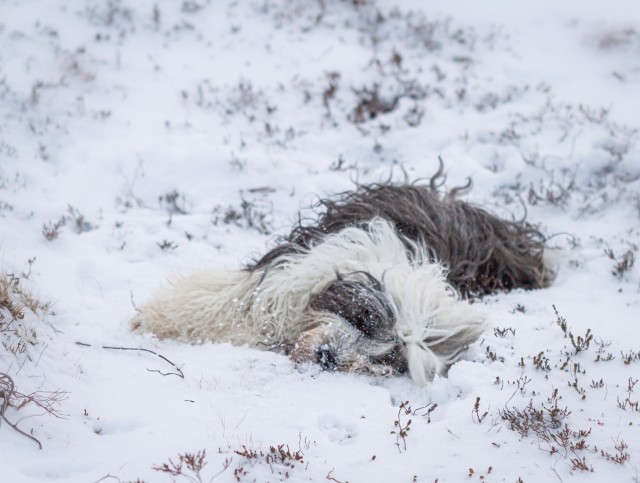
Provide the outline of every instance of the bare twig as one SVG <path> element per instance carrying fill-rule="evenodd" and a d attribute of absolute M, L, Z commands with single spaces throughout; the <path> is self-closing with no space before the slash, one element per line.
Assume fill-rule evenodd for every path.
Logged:
<path fill-rule="evenodd" d="M 331 469 L 326 476 L 326 479 L 332 481 L 333 481 L 337 483 L 343 483 L 339 480 L 338 480 L 332 476 L 334 469 Z"/>
<path fill-rule="evenodd" d="M 400 440 L 402 440 L 405 452 L 407 448 L 406 443 L 406 438 L 411 428 L 410 428 L 412 421 L 410 418 L 404 425 L 402 423 L 401 414 L 403 411 L 406 416 L 411 415 L 412 409 L 409 405 L 409 401 L 404 401 L 399 406 L 397 417 L 394 423 L 394 427 L 398 428 L 390 433 L 396 435 L 396 445 L 401 453 L 402 449 L 400 445 Z"/>
<path fill-rule="evenodd" d="M 100 348 L 110 350 L 134 351 L 138 351 L 145 352 L 155 355 L 174 367 L 177 372 L 170 372 L 164 373 L 159 370 L 151 369 L 146 369 L 150 372 L 156 372 L 164 376 L 171 375 L 175 375 L 183 379 L 184 379 L 184 374 L 178 365 L 174 363 L 161 354 L 145 348 L 137 347 L 127 347 L 105 346 L 100 346 Z M 75 343 L 81 346 L 88 347 L 92 347 L 92 345 L 87 343 L 79 342 L 79 341 Z"/>
<path fill-rule="evenodd" d="M 11 423 L 6 417 L 5 412 L 9 405 L 12 398 L 16 397 L 16 392 L 14 383 L 11 377 L 4 373 L 0 373 L 0 397 L 2 398 L 2 402 L 0 406 L 0 422 L 3 420 L 17 432 L 23 435 L 37 443 L 40 449 L 42 449 L 42 445 L 38 439 L 31 435 L 23 431 L 17 427 L 17 424 Z"/>

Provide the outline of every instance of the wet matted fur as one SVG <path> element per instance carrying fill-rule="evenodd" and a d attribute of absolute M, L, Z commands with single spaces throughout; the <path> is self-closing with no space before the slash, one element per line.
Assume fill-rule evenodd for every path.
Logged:
<path fill-rule="evenodd" d="M 135 329 L 191 342 L 214 341 L 248 345 L 289 354 L 296 363 L 319 363 L 324 369 L 363 372 L 384 375 L 408 372 L 417 383 L 426 384 L 456 361 L 484 330 L 484 316 L 463 298 L 516 288 L 537 288 L 549 285 L 552 275 L 543 262 L 544 236 L 527 223 L 502 220 L 482 209 L 457 199 L 455 190 L 445 194 L 438 193 L 438 172 L 428 185 L 390 184 L 368 185 L 319 203 L 324 209 L 316 221 L 295 226 L 290 235 L 251 266 L 239 271 L 211 270 L 176 280 L 140 309 L 131 322 Z"/>
<path fill-rule="evenodd" d="M 463 295 L 481 295 L 517 288 L 534 289 L 548 286 L 552 279 L 552 273 L 545 265 L 543 259 L 545 237 L 529 223 L 503 220 L 481 208 L 456 198 L 459 191 L 455 189 L 445 194 L 439 193 L 436 184 L 440 171 L 431 179 L 430 185 L 390 184 L 363 185 L 351 192 L 319 201 L 318 206 L 322 211 L 318 219 L 306 225 L 300 222 L 283 241 L 251 266 L 250 270 L 271 265 L 283 254 L 307 249 L 328 234 L 338 232 L 348 226 L 363 226 L 374 218 L 383 218 L 392 223 L 400 236 L 427 249 L 428 256 L 447 267 L 447 279 Z M 411 245 L 406 247 L 411 253 Z"/>

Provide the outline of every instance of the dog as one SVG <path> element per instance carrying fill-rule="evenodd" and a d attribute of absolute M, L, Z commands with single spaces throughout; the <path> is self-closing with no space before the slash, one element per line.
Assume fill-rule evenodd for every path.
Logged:
<path fill-rule="evenodd" d="M 209 270 L 178 279 L 158 291 L 151 301 L 139 308 L 131 323 L 134 330 L 154 333 L 159 339 L 172 338 L 193 342 L 215 341 L 255 347 L 288 354 L 297 364 L 315 363 L 327 370 L 356 372 L 384 376 L 408 373 L 415 382 L 424 386 L 447 370 L 485 330 L 485 317 L 471 302 L 476 297 L 517 288 L 534 289 L 548 286 L 554 277 L 544 260 L 545 236 L 526 221 L 507 221 L 458 198 L 470 185 L 443 193 L 443 163 L 427 184 L 388 183 L 358 186 L 354 191 L 319 201 L 317 219 L 301 221 L 272 250 L 240 271 Z"/>

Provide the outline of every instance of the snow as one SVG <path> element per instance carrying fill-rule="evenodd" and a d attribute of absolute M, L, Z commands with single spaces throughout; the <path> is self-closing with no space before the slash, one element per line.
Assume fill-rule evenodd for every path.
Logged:
<path fill-rule="evenodd" d="M 640 389 L 632 388 L 640 367 L 640 267 L 615 268 L 640 247 L 640 155 L 637 113 L 640 107 L 640 6 L 635 0 L 596 2 L 430 1 L 228 1 L 6 0 L 0 7 L 0 268 L 54 307 L 26 313 L 19 332 L 1 331 L 0 372 L 10 376 L 21 393 L 61 391 L 55 417 L 34 405 L 8 408 L 4 417 L 41 442 L 44 449 L 3 422 L 0 426 L 0 464 L 3 482 L 172 481 L 171 474 L 153 469 L 206 449 L 202 481 L 429 481 L 638 481 L 640 454 Z M 357 182 L 427 178 L 436 171 L 440 155 L 445 163 L 449 188 L 474 180 L 467 199 L 506 217 L 526 218 L 548 234 L 559 276 L 549 289 L 498 294 L 476 302 L 488 316 L 490 330 L 448 374 L 421 388 L 406 377 L 384 379 L 298 367 L 282 355 L 222 344 L 191 345 L 132 334 L 127 323 L 139 305 L 169 276 L 213 266 L 237 268 L 266 249 L 319 197 L 350 189 Z M 393 110 L 356 123 L 359 96 L 377 89 L 382 100 L 399 99 Z M 547 418 L 542 430 L 521 434 L 507 419 L 530 404 Z M 37 337 L 24 352 L 8 350 L 33 327 Z M 146 351 L 106 349 L 102 346 L 150 349 L 172 363 Z M 555 423 L 549 415 L 555 404 L 562 417 Z M 561 430 L 574 432 L 562 446 Z M 557 320 L 566 319 L 566 336 Z"/>

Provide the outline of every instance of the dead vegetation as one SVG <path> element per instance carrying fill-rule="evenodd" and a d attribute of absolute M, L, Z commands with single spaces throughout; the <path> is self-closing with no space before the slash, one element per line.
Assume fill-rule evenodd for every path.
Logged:
<path fill-rule="evenodd" d="M 612 438 L 613 449 L 600 447 L 593 440 L 593 423 L 600 427 L 606 423 L 590 419 L 586 421 L 581 418 L 582 408 L 577 405 L 591 395 L 592 391 L 607 390 L 607 382 L 602 378 L 586 384 L 582 381 L 588 373 L 583 366 L 584 355 L 593 350 L 592 345 L 598 346 L 595 362 L 615 360 L 610 352 L 605 356 L 610 344 L 595 338 L 588 328 L 584 336 L 575 336 L 564 318 L 553 305 L 556 319 L 554 324 L 560 329 L 564 339 L 569 339 L 570 347 L 564 346 L 557 364 L 553 364 L 547 351 L 542 351 L 532 357 L 533 367 L 538 374 L 532 373 L 535 385 L 543 380 L 565 381 L 566 386 L 575 390 L 574 396 L 561 393 L 558 387 L 551 387 L 551 393 L 547 398 L 535 391 L 528 392 L 524 389 L 533 380 L 524 375 L 516 383 L 517 388 L 503 408 L 498 410 L 498 415 L 508 428 L 518 434 L 520 438 L 534 441 L 541 450 L 551 455 L 559 456 L 567 462 L 572 471 L 585 472 L 596 472 L 593 457 L 598 456 L 606 461 L 623 465 L 631 459 L 628 447 L 619 434 Z M 637 401 L 633 394 L 637 380 L 629 376 L 625 395 L 617 398 L 617 407 L 623 411 L 640 412 Z M 490 412 L 481 413 L 479 396 L 472 412 L 473 420 L 480 423 Z M 530 399 L 524 406 L 510 405 L 510 402 L 517 393 Z M 626 365 L 636 358 L 632 351 L 626 354 Z M 526 372 L 524 356 L 517 365 Z"/>
<path fill-rule="evenodd" d="M 49 241 L 57 239 L 60 234 L 60 231 L 63 226 L 65 226 L 67 220 L 66 217 L 62 216 L 57 221 L 53 222 L 47 222 L 43 225 L 42 232 L 44 237 Z"/>
<path fill-rule="evenodd" d="M 226 206 L 219 205 L 214 208 L 212 220 L 213 225 L 218 225 L 221 223 L 225 225 L 234 225 L 238 227 L 255 231 L 263 235 L 268 235 L 272 233 L 273 213 L 273 205 L 266 197 L 273 190 L 267 187 L 266 189 L 256 189 L 250 190 L 246 193 L 240 193 L 241 200 L 239 206 L 230 205 Z"/>
<path fill-rule="evenodd" d="M 179 480 L 188 481 L 195 483 L 203 483 L 206 481 L 211 481 L 228 469 L 231 464 L 232 459 L 225 459 L 221 470 L 209 478 L 205 479 L 203 472 L 207 465 L 206 456 L 206 450 L 202 450 L 195 453 L 187 453 L 179 454 L 175 462 L 170 459 L 165 463 L 152 467 L 153 470 L 163 473 L 171 477 L 174 482 Z"/>
<path fill-rule="evenodd" d="M 404 401 L 399 406 L 397 416 L 394 425 L 395 429 L 390 433 L 396 436 L 396 446 L 399 452 L 406 451 L 407 447 L 406 441 L 410 430 L 411 429 L 412 419 L 403 420 L 403 414 L 405 417 L 412 414 L 412 409 L 409 405 L 409 401 Z"/>
<path fill-rule="evenodd" d="M 627 28 L 612 28 L 600 34 L 597 39 L 597 47 L 602 50 L 615 50 L 624 49 L 635 46 L 640 45 L 640 33 L 634 28 L 629 27 Z"/>
<path fill-rule="evenodd" d="M 631 270 L 635 262 L 635 258 L 634 251 L 628 250 L 619 257 L 616 257 L 612 249 L 608 248 L 609 249 L 605 249 L 605 253 L 615 264 L 612 273 L 617 279 L 622 279 L 625 274 Z"/>
<path fill-rule="evenodd" d="M 97 226 L 87 220 L 83 214 L 76 208 L 70 205 L 68 205 L 67 215 L 62 215 L 56 222 L 47 222 L 43 225 L 42 232 L 43 236 L 49 241 L 52 241 L 58 238 L 61 232 L 62 228 L 69 224 L 76 234 L 81 234 L 95 229 Z"/>
<path fill-rule="evenodd" d="M 230 167 L 238 173 L 246 173 L 251 167 L 246 146 L 270 140 L 283 150 L 302 136 L 300 126 L 290 126 L 285 119 L 287 97 L 295 95 L 302 100 L 299 124 L 349 128 L 363 137 L 371 136 L 376 155 L 395 142 L 385 139 L 404 126 L 427 128 L 435 108 L 454 109 L 463 115 L 468 109 L 487 123 L 486 133 L 451 131 L 466 143 L 479 142 L 497 152 L 487 167 L 497 173 L 514 150 L 521 153 L 525 175 L 497 192 L 508 204 L 521 202 L 534 209 L 576 210 L 581 217 L 600 212 L 613 203 L 629 200 L 625 187 L 633 181 L 623 167 L 636 152 L 637 130 L 613 122 L 608 110 L 560 103 L 549 86 L 478 85 L 474 80 L 479 51 L 497 40 L 447 19 L 427 17 L 396 7 L 385 10 L 372 0 L 323 0 L 308 2 L 291 1 L 255 3 L 277 26 L 293 26 L 306 33 L 321 28 L 333 33 L 344 19 L 346 34 L 357 32 L 359 42 L 368 47 L 368 59 L 357 59 L 359 69 L 367 74 L 367 83 L 333 67 L 313 79 L 284 79 L 270 84 L 256 78 L 242 78 L 226 87 L 204 78 L 178 91 L 185 105 L 220 115 L 227 122 L 245 122 L 232 140 Z M 498 380 L 497 387 L 512 384 L 525 401 L 498 412 L 504 424 L 525 440 L 537 442 L 546 453 L 562 456 L 574 471 L 594 471 L 595 455 L 615 464 L 628 464 L 631 455 L 623 438 L 616 439 L 612 447 L 596 449 L 591 429 L 582 429 L 577 402 L 597 391 L 614 390 L 610 380 L 588 374 L 587 359 L 615 368 L 639 364 L 640 351 L 609 349 L 610 343 L 598 342 L 590 330 L 578 333 L 556 312 L 556 324 L 562 331 L 563 350 L 541 347 L 532 354 L 509 357 L 507 345 L 527 333 L 510 327 L 494 329 L 494 336 L 504 344 L 486 346 L 486 359 L 511 366 L 524 374 L 522 379 L 511 381 Z M 99 5 L 92 1 L 81 13 L 95 29 L 96 44 L 120 44 L 139 29 L 152 28 L 165 38 L 182 35 L 198 35 L 195 18 L 210 6 L 207 2 L 186 1 L 179 4 L 180 22 L 171 22 L 166 5 L 155 4 L 145 12 L 127 7 L 127 2 L 118 0 Z M 39 326 L 21 323 L 33 313 L 48 313 L 51 306 L 18 284 L 20 279 L 10 276 L 5 283 L 14 293 L 0 301 L 0 339 L 15 362 L 11 370 L 38 360 L 41 337 Z M 263 235 L 273 233 L 273 202 L 263 194 L 244 191 L 237 200 L 214 207 L 210 219 L 214 225 L 231 226 Z M 300 469 L 295 452 L 276 444 L 267 450 L 246 447 L 231 452 L 221 471 L 233 470 L 236 481 L 251 480 L 254 465 L 272 465 L 282 479 L 287 473 L 285 461 Z M 154 470 L 178 481 L 211 481 L 220 469 L 207 466 L 205 452 L 183 453 Z M 42 234 L 49 242 L 73 232 L 80 234 L 98 227 L 71 205 L 66 213 L 42 225 Z M 26 109 L 42 108 L 48 97 L 69 92 L 67 80 L 51 84 L 37 79 L 27 89 Z M 46 133 L 63 132 L 68 127 L 38 116 L 33 110 L 28 128 L 40 142 L 38 152 L 42 160 L 55 159 L 55 150 L 41 142 Z M 53 393 L 23 395 L 6 383 L 0 395 L 7 412 L 32 409 Z M 606 250 L 615 280 L 629 279 L 634 273 L 635 247 Z M 636 29 L 621 29 L 606 33 L 597 40 L 600 50 L 628 50 L 639 44 Z M 407 402 L 399 407 L 393 433 L 398 451 L 406 451 L 411 429 L 418 421 Z M 610 405 L 622 414 L 638 415 L 637 380 L 631 377 Z M 171 216 L 191 214 L 186 194 L 174 190 L 158 196 L 158 205 Z M 85 56 L 78 52 L 63 62 L 66 77 L 95 82 Z M 530 380 L 543 383 L 556 376 L 569 390 L 559 406 L 560 396 L 531 396 Z M 484 426 L 496 414 L 484 397 L 475 399 L 471 420 Z M 334 157 L 329 171 L 366 173 L 349 154 Z M 592 172 L 580 165 L 585 147 L 596 152 L 600 167 Z M 89 116 L 93 122 L 110 123 L 110 110 L 97 110 Z M 167 252 L 178 249 L 178 242 L 159 237 L 158 248 Z M 12 158 L 19 156 L 15 147 L 0 141 L 0 153 Z M 126 209 L 144 204 L 132 194 L 122 204 Z M 534 109 L 526 113 L 514 103 L 523 97 Z M 12 96 L 4 80 L 0 80 L 3 101 Z M 498 127 L 491 113 L 499 111 L 505 125 Z M 328 471 L 326 480 L 340 481 L 333 471 Z M 12 205 L 0 203 L 0 211 L 13 210 Z M 174 129 L 179 122 L 171 118 L 167 125 Z M 470 469 L 469 476 L 479 477 L 482 472 Z M 587 142 L 595 138 L 603 140 L 594 146 Z M 230 25 L 231 32 L 239 32 L 239 27 Z M 230 459 L 240 462 L 234 468 Z"/>
<path fill-rule="evenodd" d="M 177 190 L 173 190 L 158 197 L 158 201 L 161 206 L 171 215 L 177 214 L 184 215 L 188 213 L 187 203 L 185 195 L 181 194 Z"/>
<path fill-rule="evenodd" d="M 17 413 L 25 408 L 33 408 L 42 412 L 42 414 L 47 414 L 59 418 L 64 418 L 59 409 L 59 404 L 67 398 L 67 393 L 60 391 L 37 391 L 26 394 L 21 393 L 16 387 L 14 381 L 8 374 L 0 372 L 0 423 L 3 421 L 17 432 L 33 441 L 38 445 L 39 449 L 43 448 L 42 444 L 32 433 L 28 433 L 18 427 L 18 423 L 11 422 L 7 417 L 7 413 L 10 408 Z"/>
<path fill-rule="evenodd" d="M 49 391 L 38 390 L 29 392 L 22 392 L 14 380 L 25 365 L 37 365 L 46 347 L 40 339 L 39 325 L 44 324 L 41 319 L 51 313 L 51 303 L 42 301 L 31 289 L 25 287 L 25 282 L 12 274 L 2 273 L 0 277 L 0 340 L 6 356 L 3 360 L 3 366 L 0 370 L 0 423 L 3 421 L 17 432 L 35 442 L 41 450 L 43 445 L 34 435 L 19 428 L 18 423 L 10 421 L 20 411 L 30 413 L 34 411 L 60 418 L 63 417 L 59 410 L 59 404 L 67 397 L 65 392 L 59 390 Z"/>
<path fill-rule="evenodd" d="M 50 313 L 52 304 L 41 300 L 33 291 L 25 286 L 25 282 L 14 274 L 0 273 L 0 339 L 5 350 L 14 356 L 23 355 L 27 358 L 31 358 L 28 349 L 35 347 L 39 344 L 37 329 L 28 316 L 43 317 Z"/>
<path fill-rule="evenodd" d="M 305 464 L 305 458 L 302 447 L 303 443 L 301 438 L 299 449 L 291 451 L 289 445 L 283 444 L 268 445 L 268 449 L 256 448 L 250 445 L 244 444 L 237 448 L 227 450 L 233 455 L 225 457 L 221 464 L 221 469 L 213 473 L 205 471 L 208 464 L 206 450 L 201 450 L 194 453 L 186 452 L 179 455 L 175 462 L 171 458 L 165 463 L 154 466 L 152 469 L 168 476 L 175 482 L 186 482 L 199 483 L 210 482 L 228 470 L 232 468 L 234 481 L 256 481 L 255 473 L 262 473 L 261 466 L 268 467 L 271 475 L 281 481 L 288 480 L 294 481 L 303 477 L 297 473 L 308 470 L 308 463 Z M 303 447 L 308 450 L 311 443 L 305 438 Z M 217 454 L 227 454 L 220 447 Z"/>

